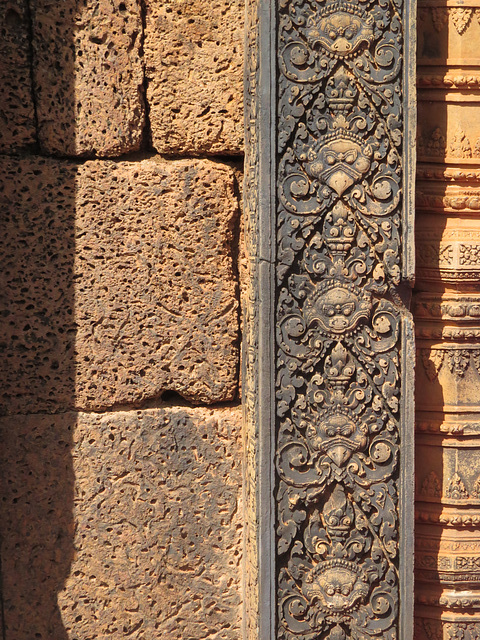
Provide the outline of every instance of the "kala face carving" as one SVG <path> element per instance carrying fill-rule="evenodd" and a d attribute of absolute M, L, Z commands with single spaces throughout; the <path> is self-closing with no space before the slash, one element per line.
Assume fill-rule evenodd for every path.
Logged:
<path fill-rule="evenodd" d="M 373 38 L 373 17 L 368 15 L 358 7 L 350 3 L 334 2 L 314 17 L 310 18 L 306 31 L 307 37 L 313 49 L 320 47 L 328 54 L 335 57 L 350 57 L 370 44 Z"/>
<path fill-rule="evenodd" d="M 331 460 L 339 467 L 343 466 L 350 458 L 353 453 L 364 448 L 368 440 L 368 428 L 363 422 L 359 421 L 357 416 L 345 409 L 336 408 L 320 415 L 317 423 L 308 426 L 306 433 L 313 448 L 326 453 Z"/>
<path fill-rule="evenodd" d="M 339 559 L 335 559 L 319 563 L 306 577 L 303 589 L 306 596 L 312 603 L 326 613 L 335 615 L 343 614 L 357 607 L 365 598 L 368 594 L 369 588 L 364 572 L 354 563 Z"/>
<path fill-rule="evenodd" d="M 363 293 L 351 283 L 341 283 L 334 280 L 329 280 L 320 285 L 307 301 L 304 307 L 304 314 L 309 326 L 316 325 L 321 332 L 332 335 L 338 335 L 353 332 L 361 322 L 369 318 L 371 307 L 371 299 L 367 293 Z"/>
<path fill-rule="evenodd" d="M 309 150 L 308 161 L 305 165 L 306 171 L 311 177 L 319 179 L 330 187 L 340 196 L 351 186 L 367 173 L 371 165 L 372 148 L 368 145 L 364 146 L 358 137 L 346 131 L 342 131 L 322 138 L 316 147 Z"/>

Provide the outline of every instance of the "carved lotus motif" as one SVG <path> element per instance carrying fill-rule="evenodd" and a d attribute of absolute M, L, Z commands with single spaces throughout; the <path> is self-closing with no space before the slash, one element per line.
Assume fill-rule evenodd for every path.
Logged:
<path fill-rule="evenodd" d="M 307 575 L 303 585 L 303 592 L 310 602 L 317 605 L 323 612 L 342 614 L 357 608 L 367 597 L 369 588 L 365 574 L 357 564 L 340 559 L 334 559 L 329 561 L 321 562 L 311 571 Z"/>
<path fill-rule="evenodd" d="M 374 36 L 372 16 L 368 16 L 359 8 L 346 3 L 335 2 L 325 9 L 315 21 L 306 31 L 307 38 L 313 48 L 321 47 L 328 54 L 334 57 L 348 57 L 354 55 L 370 44 Z"/>
<path fill-rule="evenodd" d="M 363 141 L 345 131 L 338 134 L 327 136 L 321 140 L 317 150 L 311 150 L 309 154 L 309 161 L 305 166 L 307 172 L 311 177 L 319 179 L 330 187 L 340 196 L 351 186 L 363 177 L 370 170 L 372 150 L 369 145 L 363 146 Z"/>
<path fill-rule="evenodd" d="M 320 414 L 317 424 L 310 424 L 307 430 L 307 435 L 311 444 L 314 449 L 324 452 L 338 467 L 342 467 L 356 451 L 362 450 L 367 444 L 368 440 L 368 427 L 360 421 L 346 410 L 336 409 Z"/>
<path fill-rule="evenodd" d="M 371 310 L 371 302 L 370 295 L 349 283 L 339 283 L 334 280 L 330 280 L 321 285 L 317 290 L 306 302 L 303 310 L 308 325 L 315 324 L 321 332 L 330 335 L 344 335 L 355 330 L 361 322 L 369 318 Z"/>

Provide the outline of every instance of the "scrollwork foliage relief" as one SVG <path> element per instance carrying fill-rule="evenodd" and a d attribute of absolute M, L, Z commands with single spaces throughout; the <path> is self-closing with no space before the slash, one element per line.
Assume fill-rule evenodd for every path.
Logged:
<path fill-rule="evenodd" d="M 402 156 L 402 4 L 394 0 L 280 0 L 278 34 L 277 182 L 278 186 L 276 327 L 277 423 L 276 465 L 277 475 L 277 568 L 278 638 L 289 640 L 396 638 L 398 619 L 398 495 L 400 362 L 400 334 L 401 312 L 396 291 L 401 276 Z"/>

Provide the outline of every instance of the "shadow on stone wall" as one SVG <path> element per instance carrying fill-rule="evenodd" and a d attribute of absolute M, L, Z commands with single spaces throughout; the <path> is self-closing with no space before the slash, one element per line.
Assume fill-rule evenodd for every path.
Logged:
<path fill-rule="evenodd" d="M 1 514 L 0 521 L 2 580 L 4 615 L 4 640 L 68 640 L 56 598 L 69 573 L 74 551 L 74 525 L 73 516 L 74 478 L 71 451 L 76 414 L 67 412 L 74 402 L 75 382 L 74 360 L 75 354 L 74 295 L 75 165 L 42 158 L 36 144 L 29 147 L 14 146 L 12 155 L 0 157 L 0 252 L 2 259 L 0 274 L 0 432 Z M 35 81 L 46 95 L 51 90 L 52 104 L 50 119 L 59 136 L 74 136 L 75 122 L 63 129 L 53 103 L 59 97 L 53 88 L 62 77 L 63 96 L 57 106 L 58 111 L 68 110 L 74 101 L 73 11 L 68 18 L 67 1 L 57 17 L 52 16 L 52 3 L 32 0 L 30 8 L 41 28 L 43 22 L 51 21 L 44 40 L 35 47 Z M 23 40 L 29 40 L 32 54 L 32 17 L 24 0 L 9 2 L 8 20 L 1 24 L 4 41 L 9 29 L 23 30 Z M 60 56 L 57 65 L 46 66 L 40 49 L 51 47 Z M 31 93 L 33 80 L 26 74 L 18 77 L 18 82 L 30 82 L 25 94 Z M 51 44 L 57 30 L 56 17 L 62 24 L 62 33 L 56 44 Z M 7 115 L 12 129 L 18 125 L 13 111 Z"/>
<path fill-rule="evenodd" d="M 0 82 L 0 121 L 25 126 L 15 121 L 20 83 L 31 99 L 31 134 L 0 137 L 0 201 L 2 267 L 0 271 L 0 440 L 2 576 L 5 617 L 3 640 L 85 640 L 95 637 L 207 637 L 232 640 L 239 638 L 241 530 L 240 411 L 218 404 L 237 402 L 239 347 L 236 274 L 232 266 L 238 211 L 233 169 L 223 160 L 153 158 L 144 101 L 144 38 L 141 11 L 151 6 L 141 0 L 8 0 L 8 19 L 3 22 L 0 2 L 0 81 L 5 75 L 2 62 L 18 48 L 18 30 L 27 53 L 22 76 L 8 68 L 13 107 L 5 118 Z M 212 50 L 225 47 L 216 31 L 221 22 L 214 6 L 198 22 L 211 26 Z M 151 52 L 166 38 L 164 24 L 150 11 Z M 154 408 L 168 403 L 167 389 L 174 393 L 170 404 L 215 404 L 211 410 Z M 180 421 L 190 441 L 177 454 Z M 223 59 L 216 59 L 210 78 L 223 78 Z M 184 5 L 184 24 L 191 24 L 192 7 Z M 7 28 L 16 29 L 9 51 Z M 193 115 L 185 138 L 198 126 Z M 218 90 L 207 83 L 207 101 Z M 210 153 L 233 152 L 216 146 Z M 205 110 L 204 131 L 211 125 Z M 156 73 L 164 72 L 162 56 Z M 174 495 L 177 511 L 168 506 Z M 188 40 L 184 56 L 191 56 Z M 234 5 L 241 15 L 241 0 Z"/>
<path fill-rule="evenodd" d="M 440 582 L 441 562 L 440 547 L 443 529 L 440 525 L 441 520 L 443 491 L 448 481 L 443 464 L 442 445 L 444 437 L 440 430 L 444 415 L 444 390 L 438 376 L 439 370 L 438 352 L 431 347 L 438 344 L 442 326 L 422 317 L 414 318 L 416 329 L 416 443 L 415 456 L 416 460 L 415 599 L 415 640 L 443 639 L 443 609 L 437 604 L 441 601 L 443 588 Z M 442 176 L 447 152 L 446 143 L 447 119 L 443 101 L 433 100 L 434 93 L 425 81 L 432 72 L 432 61 L 443 69 L 447 62 L 446 58 L 448 30 L 438 23 L 443 10 L 421 8 L 418 17 L 417 73 L 420 78 L 418 96 L 417 182 L 416 241 L 416 280 L 413 309 L 418 299 L 421 308 L 422 293 L 435 296 L 439 302 L 444 290 L 439 266 L 442 253 L 440 240 L 447 218 L 432 212 L 432 187 L 440 202 L 442 198 Z"/>
<path fill-rule="evenodd" d="M 6 640 L 66 639 L 57 603 L 57 594 L 68 574 L 73 553 L 73 493 L 74 481 L 71 452 L 75 414 L 66 412 L 73 403 L 75 390 L 74 351 L 75 342 L 73 273 L 74 253 L 75 167 L 36 157 L 21 156 L 1 159 L 3 179 L 0 194 L 0 206 L 4 229 L 0 239 L 0 249 L 3 259 L 1 281 L 1 316 L 3 320 L 1 372 L 1 432 L 2 514 L 1 521 L 3 586 Z"/>

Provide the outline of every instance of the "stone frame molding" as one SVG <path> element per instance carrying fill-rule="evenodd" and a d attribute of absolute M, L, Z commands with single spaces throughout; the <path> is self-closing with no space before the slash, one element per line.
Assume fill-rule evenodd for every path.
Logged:
<path fill-rule="evenodd" d="M 410 640 L 413 634 L 413 323 L 408 309 L 414 272 L 413 220 L 415 125 L 415 87 L 414 83 L 415 3 L 377 0 L 248 0 L 246 14 L 246 111 L 245 220 L 247 279 L 244 322 L 245 494 L 246 516 L 245 575 L 245 638 L 267 640 L 338 640 L 375 638 Z"/>

